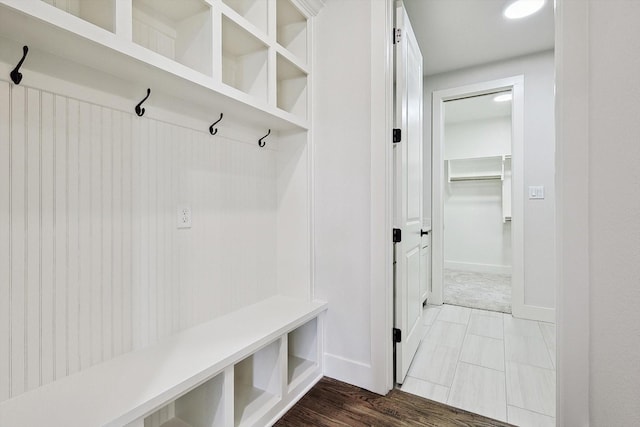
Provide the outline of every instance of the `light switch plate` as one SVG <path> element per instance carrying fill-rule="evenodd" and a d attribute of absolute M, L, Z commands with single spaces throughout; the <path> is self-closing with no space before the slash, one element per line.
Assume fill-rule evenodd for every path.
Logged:
<path fill-rule="evenodd" d="M 528 189 L 529 199 L 544 199 L 544 186 L 529 186 Z"/>
<path fill-rule="evenodd" d="M 177 210 L 177 229 L 186 229 L 192 227 L 192 222 L 191 211 L 190 207 L 186 206 L 179 206 Z"/>

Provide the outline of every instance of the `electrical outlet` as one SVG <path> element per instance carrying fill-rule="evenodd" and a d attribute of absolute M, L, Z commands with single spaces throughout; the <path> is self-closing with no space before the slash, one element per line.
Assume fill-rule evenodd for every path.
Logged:
<path fill-rule="evenodd" d="M 544 199 L 544 186 L 530 186 L 528 187 L 529 199 Z"/>
<path fill-rule="evenodd" d="M 177 228 L 181 229 L 192 228 L 192 220 L 191 211 L 190 207 L 186 206 L 182 206 L 177 208 Z"/>

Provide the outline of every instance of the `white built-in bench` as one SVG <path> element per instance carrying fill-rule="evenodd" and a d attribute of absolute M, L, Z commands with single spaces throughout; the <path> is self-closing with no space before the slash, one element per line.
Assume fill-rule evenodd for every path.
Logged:
<path fill-rule="evenodd" d="M 181 332 L 155 345 L 129 353 L 21 395 L 0 404 L 0 427 L 36 426 L 59 427 L 125 426 L 132 427 L 205 426 L 209 427 L 264 426 L 271 424 L 322 377 L 321 346 L 322 313 L 326 310 L 327 304 L 277 296 Z"/>

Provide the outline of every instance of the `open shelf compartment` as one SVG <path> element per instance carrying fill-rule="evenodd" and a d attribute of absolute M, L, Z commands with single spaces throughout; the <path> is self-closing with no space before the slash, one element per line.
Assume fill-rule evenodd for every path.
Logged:
<path fill-rule="evenodd" d="M 111 32 L 115 32 L 115 26 L 114 22 L 115 16 L 115 0 L 40 0 L 77 17 Z"/>
<path fill-rule="evenodd" d="M 293 388 L 300 382 L 306 378 L 318 368 L 318 343 L 317 339 L 318 321 L 316 317 L 301 326 L 290 332 L 287 340 L 288 344 L 287 375 L 289 389 Z"/>
<path fill-rule="evenodd" d="M 222 82 L 266 103 L 268 94 L 268 47 L 255 37 L 250 34 L 227 17 L 222 16 Z"/>
<path fill-rule="evenodd" d="M 277 107 L 283 110 L 302 118 L 307 118 L 308 86 L 308 77 L 306 73 L 283 56 L 278 54 L 276 59 L 277 93 Z"/>
<path fill-rule="evenodd" d="M 223 2 L 237 13 L 266 34 L 268 31 L 268 6 L 269 2 L 264 0 L 223 0 Z"/>
<path fill-rule="evenodd" d="M 224 401 L 224 373 L 220 373 L 211 379 L 183 395 L 177 399 L 148 416 L 144 420 L 144 427 L 221 427 L 225 426 Z"/>
<path fill-rule="evenodd" d="M 213 67 L 212 54 L 213 33 L 211 8 L 209 4 L 201 0 L 133 0 L 132 5 L 133 25 L 133 41 L 137 44 L 202 73 L 211 76 Z"/>
<path fill-rule="evenodd" d="M 270 409 L 282 399 L 281 368 L 280 360 L 282 340 L 278 339 L 249 356 L 234 366 L 234 426 L 252 425 Z"/>
<path fill-rule="evenodd" d="M 305 63 L 307 63 L 307 19 L 296 7 L 290 0 L 277 0 L 276 5 L 276 32 L 277 42 L 286 49 Z"/>
<path fill-rule="evenodd" d="M 448 182 L 461 181 L 486 180 L 502 180 L 504 177 L 503 160 L 503 156 L 492 156 L 488 157 L 481 157 L 458 159 L 453 159 L 447 160 L 448 165 Z"/>

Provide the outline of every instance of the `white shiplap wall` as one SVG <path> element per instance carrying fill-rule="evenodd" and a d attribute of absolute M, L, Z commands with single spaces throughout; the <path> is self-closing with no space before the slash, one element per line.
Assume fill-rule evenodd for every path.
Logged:
<path fill-rule="evenodd" d="M 276 294 L 277 211 L 276 150 L 208 134 L 205 129 L 196 130 L 48 92 L 0 81 L 0 401 L 151 343 L 174 332 Z M 182 203 L 192 208 L 193 229 L 177 230 L 177 207 Z"/>

